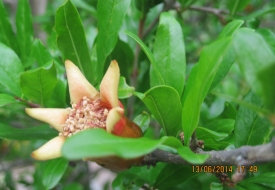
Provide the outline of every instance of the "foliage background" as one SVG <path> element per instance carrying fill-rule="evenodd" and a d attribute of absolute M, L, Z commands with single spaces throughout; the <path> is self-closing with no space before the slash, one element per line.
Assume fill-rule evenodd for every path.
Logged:
<path fill-rule="evenodd" d="M 201 0 L 171 1 L 145 0 L 139 1 L 91 0 L 87 1 L 75 0 L 60 8 L 64 4 L 64 0 L 46 1 L 43 14 L 36 15 L 37 5 L 31 0 L 32 10 L 27 0 L 19 0 L 16 10 L 8 1 L 1 1 L 0 6 L 0 58 L 0 138 L 1 163 L 0 168 L 0 189 L 16 189 L 18 184 L 30 189 L 89 189 L 91 181 L 104 169 L 91 170 L 86 161 L 68 162 L 65 158 L 44 162 L 33 161 L 30 156 L 31 152 L 56 135 L 55 131 L 45 124 L 28 117 L 23 108 L 39 105 L 46 107 L 68 107 L 70 105 L 63 61 L 69 58 L 79 65 L 83 64 L 83 72 L 92 84 L 98 87 L 101 79 L 111 59 L 115 59 L 120 63 L 121 77 L 119 95 L 126 109 L 128 117 L 143 125 L 146 138 L 155 139 L 168 135 L 177 136 L 178 128 L 189 122 L 190 126 L 184 127 L 189 131 L 189 138 L 196 127 L 197 138 L 205 141 L 205 150 L 219 150 L 236 148 L 245 145 L 256 145 L 269 142 L 274 134 L 270 121 L 274 120 L 274 65 L 275 35 L 274 14 L 275 6 L 274 1 L 255 0 L 235 1 L 224 0 L 220 1 Z M 216 175 L 193 172 L 191 166 L 184 166 L 162 163 L 158 163 L 155 168 L 135 167 L 118 174 L 113 182 L 109 181 L 103 188 L 124 189 L 148 189 L 152 187 L 162 189 L 231 189 L 222 185 Z M 245 189 L 253 187 L 259 189 L 272 189 L 275 185 L 272 181 L 275 167 L 274 163 L 267 163 L 258 166 L 258 172 L 248 172 L 244 180 L 237 184 L 236 188 Z M 74 40 L 79 43 L 76 50 L 70 49 L 67 36 L 68 31 L 72 32 Z M 152 96 L 159 103 L 162 113 L 158 116 L 148 96 Z M 142 50 L 131 33 L 138 36 L 149 49 Z M 62 26 L 64 19 L 62 14 L 66 9 L 69 22 L 66 32 Z M 230 33 L 230 28 L 221 33 L 225 25 L 233 20 L 244 20 L 235 22 Z M 155 71 L 157 69 L 165 80 L 165 86 L 161 88 L 153 88 L 162 84 Z M 218 40 L 232 35 L 241 26 L 247 28 L 238 31 L 232 38 L 217 42 Z M 159 122 L 164 116 L 169 106 L 173 106 L 163 123 Z M 162 66 L 171 61 L 176 68 L 168 69 Z M 105 28 L 110 21 L 109 16 L 114 20 L 113 28 Z M 193 113 L 197 119 L 190 121 L 189 113 Z M 174 102 L 168 105 L 165 100 L 170 97 Z M 205 89 L 197 82 L 205 80 Z M 18 168 L 22 168 L 20 175 L 15 178 Z M 80 17 L 73 17 L 76 13 L 75 5 Z M 215 64 L 224 56 L 223 62 Z M 74 53 L 79 53 L 79 62 Z M 207 76 L 213 79 L 208 84 Z M 150 55 L 152 51 L 155 64 Z M 170 13 L 161 14 L 162 10 Z M 211 71 L 219 74 L 210 75 Z M 220 68 L 213 71 L 215 67 Z"/>

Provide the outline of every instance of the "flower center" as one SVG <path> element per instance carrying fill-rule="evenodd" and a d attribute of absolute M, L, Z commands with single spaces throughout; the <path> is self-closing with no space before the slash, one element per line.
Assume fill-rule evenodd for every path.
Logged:
<path fill-rule="evenodd" d="M 86 129 L 97 128 L 102 128 L 106 129 L 106 119 L 109 112 L 110 107 L 103 102 L 102 102 L 100 98 L 99 97 L 93 100 L 91 100 L 85 96 L 76 104 L 72 104 L 72 109 L 71 107 L 70 112 L 66 121 L 63 125 L 63 132 L 58 134 L 61 136 L 68 137 L 69 137 L 81 131 Z"/>

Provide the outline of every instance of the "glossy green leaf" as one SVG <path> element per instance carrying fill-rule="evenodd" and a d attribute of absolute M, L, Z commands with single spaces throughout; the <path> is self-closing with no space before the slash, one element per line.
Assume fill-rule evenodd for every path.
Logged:
<path fill-rule="evenodd" d="M 219 84 L 228 72 L 231 67 L 231 65 L 235 62 L 236 56 L 234 50 L 232 46 L 230 46 L 228 51 L 227 52 L 224 56 L 222 61 L 217 72 L 209 90 L 210 91 Z M 226 25 L 220 34 L 218 38 L 219 39 L 223 39 L 223 38 L 232 36 L 237 29 L 240 28 L 243 23 L 243 21 L 241 20 L 235 20 Z"/>
<path fill-rule="evenodd" d="M 224 188 L 223 189 L 223 184 L 222 183 L 212 182 L 210 185 L 210 190 L 223 190 Z"/>
<path fill-rule="evenodd" d="M 272 126 L 266 118 L 260 116 L 255 112 L 248 108 L 242 105 L 241 105 L 238 111 L 238 112 L 235 123 L 234 130 L 235 148 L 240 147 L 244 145 L 256 145 L 261 144 L 265 141 L 267 137 L 270 132 Z M 248 102 L 254 105 L 261 107 L 262 105 L 261 101 L 260 100 L 253 92 L 249 92 L 244 99 L 244 101 Z"/>
<path fill-rule="evenodd" d="M 195 154 L 189 147 L 185 146 L 182 146 L 177 149 L 178 153 L 181 157 L 187 161 L 192 164 L 202 164 L 208 159 L 209 155 L 203 154 Z"/>
<path fill-rule="evenodd" d="M 258 32 L 265 40 L 270 46 L 273 50 L 274 52 L 275 50 L 275 34 L 271 31 L 265 28 L 259 28 L 261 29 L 257 30 L 257 34 Z"/>
<path fill-rule="evenodd" d="M 202 127 L 197 127 L 196 130 L 196 134 L 198 139 L 203 140 L 205 139 L 203 138 L 211 138 L 216 141 L 219 141 L 227 137 L 229 135 L 226 133 L 218 132 Z"/>
<path fill-rule="evenodd" d="M 142 129 L 143 133 L 148 129 L 150 121 L 150 117 L 148 113 L 144 112 L 143 113 L 134 118 L 133 122 L 135 123 Z"/>
<path fill-rule="evenodd" d="M 131 96 L 132 96 L 133 93 L 135 89 L 133 88 L 135 87 L 128 86 L 124 77 L 120 77 L 119 81 L 118 92 L 118 98 L 121 99 L 127 98 Z"/>
<path fill-rule="evenodd" d="M 157 32 L 156 37 L 153 48 L 153 52 L 157 67 L 164 81 L 165 85 L 173 87 L 178 93 L 181 96 L 184 87 L 185 79 L 186 64 L 185 57 L 185 49 L 183 37 L 183 33 L 180 25 L 176 19 L 168 12 L 163 12 L 160 17 L 160 21 Z M 150 81 L 151 87 L 159 85 L 156 74 L 154 65 L 150 71 Z"/>
<path fill-rule="evenodd" d="M 156 83 L 163 85 L 165 84 L 164 79 L 163 79 L 161 74 L 157 66 L 156 60 L 155 59 L 153 55 L 147 46 L 134 34 L 128 31 L 124 31 L 124 33 L 125 33 L 132 38 L 139 44 L 141 48 L 144 52 L 148 58 L 152 65 L 153 68 L 154 66 L 155 76 L 158 77 L 153 80 L 157 81 Z"/>
<path fill-rule="evenodd" d="M 20 83 L 22 91 L 29 99 L 33 101 L 42 105 L 46 104 L 44 103 L 50 99 L 55 87 L 57 83 L 56 69 L 55 64 L 51 64 L 53 65 L 47 70 L 43 68 L 32 70 L 26 72 L 21 75 L 21 79 Z"/>
<path fill-rule="evenodd" d="M 79 8 L 89 11 L 92 15 L 96 17 L 97 16 L 97 12 L 96 9 L 84 0 L 72 0 L 72 3 L 78 8 Z"/>
<path fill-rule="evenodd" d="M 32 57 L 34 57 L 35 58 L 38 65 L 41 66 L 45 65 L 47 63 L 52 61 L 53 63 L 53 59 L 51 55 L 44 45 L 42 44 L 41 40 L 35 39 L 33 43 L 32 50 Z"/>
<path fill-rule="evenodd" d="M 269 172 L 267 173 L 263 173 L 258 175 L 254 177 L 249 178 L 242 181 L 241 180 L 241 184 L 243 183 L 247 183 L 247 182 L 249 183 L 260 184 L 264 185 L 273 189 L 275 188 L 274 177 L 275 179 L 275 172 Z"/>
<path fill-rule="evenodd" d="M 140 179 L 138 175 L 132 174 L 130 173 L 126 175 L 118 175 L 116 179 L 113 181 L 112 185 L 112 189 L 114 190 L 129 189 L 133 190 L 137 190 L 141 189 L 141 188 L 146 182 L 144 180 Z"/>
<path fill-rule="evenodd" d="M 232 21 L 225 26 L 219 36 L 218 39 L 223 39 L 221 38 L 232 36 L 235 31 L 239 28 L 241 27 L 244 22 L 245 21 L 239 20 L 236 20 Z"/>
<path fill-rule="evenodd" d="M 0 123 L 0 138 L 10 139 L 17 140 L 32 140 L 43 139 L 48 140 L 56 136 L 57 136 L 57 131 L 45 124 L 43 125 L 32 127 L 21 129 L 23 128 L 17 128 L 13 127 Z"/>
<path fill-rule="evenodd" d="M 16 36 L 19 47 L 20 52 L 19 56 L 24 66 L 27 67 L 31 65 L 32 64 L 30 56 L 32 47 L 33 33 L 34 33 L 33 29 L 32 20 L 32 15 L 29 2 L 28 0 L 19 0 L 18 3 L 16 15 L 16 27 L 17 29 Z"/>
<path fill-rule="evenodd" d="M 67 168 L 68 164 L 68 161 L 63 158 L 58 158 L 56 159 L 50 160 L 48 161 L 43 169 L 42 180 L 43 184 L 46 188 L 47 189 L 51 189 L 56 186 L 65 172 Z"/>
<path fill-rule="evenodd" d="M 84 189 L 82 184 L 76 183 L 75 182 L 65 185 L 63 189 L 61 190 L 83 190 Z"/>
<path fill-rule="evenodd" d="M 19 80 L 20 75 L 24 70 L 24 69 L 20 60 L 13 50 L 1 43 L 0 44 L 0 58 L 1 56 L 0 63 L 0 68 L 1 66 L 0 73 L 0 83 L 4 86 L 11 92 L 15 95 L 19 96 L 20 97 L 21 96 L 21 92 L 19 84 Z"/>
<path fill-rule="evenodd" d="M 198 173 L 192 172 L 191 167 L 191 166 L 182 165 L 172 164 L 167 164 L 160 172 L 158 176 L 154 185 L 154 187 L 160 190 L 164 190 L 171 189 L 181 183 L 196 175 Z"/>
<path fill-rule="evenodd" d="M 125 15 L 130 4 L 130 0 L 99 0 L 97 6 L 98 25 L 97 48 L 97 52 L 98 64 L 97 66 L 98 70 L 97 71 L 100 78 L 103 76 L 103 72 L 105 61 L 108 55 L 111 53 L 115 46 L 117 42 L 118 36 L 119 31 L 122 25 Z"/>
<path fill-rule="evenodd" d="M 137 138 L 124 138 L 112 135 L 101 129 L 92 129 L 90 130 L 86 130 L 75 135 L 70 138 L 68 138 L 62 148 L 62 152 L 63 156 L 69 159 L 79 159 L 87 157 L 97 157 L 112 156 L 114 155 L 125 158 L 133 158 L 141 156 L 149 153 L 156 149 L 161 145 L 167 143 L 166 141 L 171 141 L 169 137 L 164 137 L 158 140 L 153 140 L 145 137 Z M 168 142 L 169 145 L 172 142 Z"/>
<path fill-rule="evenodd" d="M 180 130 L 181 128 L 181 104 L 179 95 L 176 90 L 171 87 L 162 85 L 164 86 L 159 86 L 152 88 L 146 92 L 144 97 L 142 100 L 147 107 L 150 111 L 155 117 L 163 129 L 166 135 L 171 136 L 176 136 Z"/>
<path fill-rule="evenodd" d="M 3 1 L 0 1 L 0 42 L 6 45 L 12 49 L 16 52 L 18 52 L 18 45 L 16 40 L 15 35 L 12 29 L 11 23 L 10 23 L 8 15 L 3 3 Z"/>
<path fill-rule="evenodd" d="M 4 94 L 0 93 L 0 107 L 4 106 L 11 103 L 16 103 L 17 102 L 14 97 L 7 94 Z"/>
<path fill-rule="evenodd" d="M 184 133 L 185 139 L 185 145 L 189 145 L 189 140 L 191 136 L 198 124 L 201 105 L 210 87 L 218 69 L 222 61 L 222 58 L 226 52 L 230 44 L 230 38 L 225 38 L 220 40 L 219 40 L 204 48 L 201 53 L 199 62 L 194 66 L 190 74 L 184 94 L 182 102 L 183 102 L 182 119 L 182 125 Z"/>
<path fill-rule="evenodd" d="M 235 34 L 233 39 L 233 43 L 240 69 L 246 80 L 249 84 L 255 94 L 256 93 L 259 97 L 263 97 L 263 91 L 261 83 L 258 79 L 257 75 L 259 71 L 267 67 L 275 62 L 275 54 L 270 47 L 265 41 L 260 34 L 250 30 L 244 29 L 239 29 Z"/>
<path fill-rule="evenodd" d="M 219 119 L 215 120 L 205 125 L 204 128 L 218 132 L 230 134 L 233 130 L 234 128 L 235 120 L 233 119 Z"/>
<path fill-rule="evenodd" d="M 258 72 L 258 80 L 259 80 L 263 96 L 264 103 L 267 108 L 274 113 L 275 113 L 275 84 L 275 61 L 273 64 L 265 68 Z"/>
<path fill-rule="evenodd" d="M 56 11 L 55 27 L 57 34 L 57 44 L 60 50 L 63 54 L 65 59 L 68 59 L 78 66 L 81 71 L 90 82 L 93 83 L 95 82 L 96 72 L 93 67 L 89 53 L 88 47 L 84 30 L 79 14 L 77 11 L 76 7 L 72 4 L 70 0 L 68 0 Z"/>

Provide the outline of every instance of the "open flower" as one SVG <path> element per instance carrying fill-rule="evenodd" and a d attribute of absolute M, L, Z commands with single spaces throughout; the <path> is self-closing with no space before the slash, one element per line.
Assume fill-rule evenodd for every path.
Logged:
<path fill-rule="evenodd" d="M 50 124 L 54 128 L 59 131 L 59 136 L 52 139 L 32 153 L 32 157 L 38 160 L 46 160 L 56 158 L 61 156 L 61 149 L 64 142 L 67 138 L 85 129 L 98 128 L 103 128 L 108 132 L 118 136 L 137 138 L 142 136 L 142 133 L 140 129 L 136 124 L 129 120 L 124 115 L 124 110 L 123 106 L 118 99 L 118 86 L 120 73 L 118 64 L 116 61 L 112 61 L 100 85 L 100 93 L 90 84 L 78 68 L 70 61 L 66 59 L 65 64 L 69 86 L 69 90 L 72 107 L 67 109 L 51 108 L 26 108 L 26 113 L 32 117 Z M 106 165 L 103 163 L 97 160 L 102 165 Z M 106 157 L 102 160 L 109 160 Z"/>

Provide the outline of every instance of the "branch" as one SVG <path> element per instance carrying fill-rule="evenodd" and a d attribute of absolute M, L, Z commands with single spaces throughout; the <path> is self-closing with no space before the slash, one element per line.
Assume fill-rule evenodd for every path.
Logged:
<path fill-rule="evenodd" d="M 231 150 L 213 151 L 203 151 L 202 149 L 198 148 L 195 152 L 199 154 L 206 154 L 210 155 L 203 165 L 212 166 L 216 165 L 216 166 L 220 165 L 229 166 L 227 165 L 244 166 L 250 166 L 252 165 L 266 163 L 271 161 L 275 161 L 275 138 L 273 138 L 271 142 L 263 145 L 253 146 L 243 146 L 239 148 Z M 179 164 L 192 165 L 186 161 L 178 155 L 175 155 L 171 153 L 166 152 L 162 150 L 158 149 L 150 154 L 145 156 L 143 161 L 145 165 L 160 162 Z M 241 180 L 243 176 L 238 175 L 235 173 L 232 178 L 234 182 Z"/>

